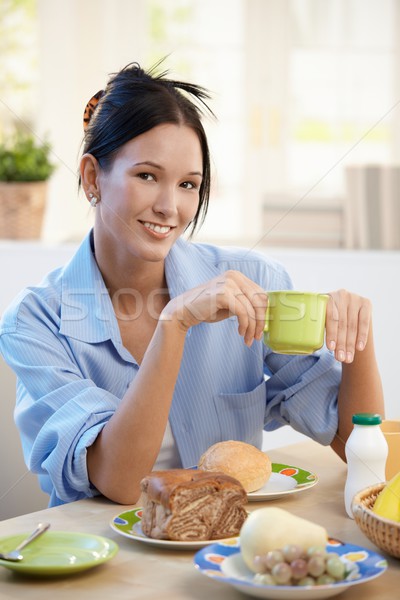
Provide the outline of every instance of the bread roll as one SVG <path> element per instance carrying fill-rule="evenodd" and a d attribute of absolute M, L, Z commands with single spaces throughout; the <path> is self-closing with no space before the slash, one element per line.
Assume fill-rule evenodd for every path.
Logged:
<path fill-rule="evenodd" d="M 153 471 L 141 481 L 143 509 L 141 524 L 143 533 L 151 538 L 184 541 L 211 540 L 237 536 L 247 516 L 245 507 L 247 500 L 246 492 L 238 481 L 222 473 L 207 473 L 197 470 L 176 469 L 163 471 Z"/>
<path fill-rule="evenodd" d="M 210 447 L 201 457 L 198 464 L 199 469 L 212 472 L 219 471 L 237 479 L 243 486 L 247 493 L 258 490 L 267 482 L 270 477 L 272 468 L 271 462 L 266 454 L 254 446 L 244 442 L 231 440 L 217 443 Z"/>

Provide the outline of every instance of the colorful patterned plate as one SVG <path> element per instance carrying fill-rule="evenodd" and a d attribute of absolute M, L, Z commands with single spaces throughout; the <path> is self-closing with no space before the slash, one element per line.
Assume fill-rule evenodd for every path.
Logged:
<path fill-rule="evenodd" d="M 161 547 L 185 550 L 202 548 L 210 544 L 210 540 L 196 541 L 180 541 L 150 538 L 143 533 L 141 526 L 142 508 L 136 508 L 119 514 L 111 520 L 110 525 L 113 530 L 122 535 L 131 539 L 151 545 Z M 232 540 L 236 541 L 237 538 L 230 538 L 227 540 L 218 540 L 228 542 Z"/>
<path fill-rule="evenodd" d="M 318 481 L 318 476 L 300 468 L 278 463 L 272 463 L 272 473 L 270 478 L 266 484 L 258 490 L 248 493 L 248 501 L 263 501 L 278 498 L 285 495 L 292 494 L 304 491 L 314 486 Z"/>
<path fill-rule="evenodd" d="M 336 595 L 350 587 L 373 579 L 384 573 L 387 568 L 387 562 L 382 556 L 368 549 L 334 540 L 330 540 L 327 546 L 327 551 L 338 553 L 350 568 L 350 572 L 346 579 L 329 585 L 307 586 L 275 586 L 261 585 L 254 582 L 254 574 L 248 569 L 243 560 L 240 553 L 239 539 L 237 537 L 234 546 L 232 540 L 227 545 L 222 542 L 213 544 L 197 552 L 194 558 L 194 565 L 202 574 L 219 582 L 227 584 L 250 596 L 274 600 L 316 600 Z"/>

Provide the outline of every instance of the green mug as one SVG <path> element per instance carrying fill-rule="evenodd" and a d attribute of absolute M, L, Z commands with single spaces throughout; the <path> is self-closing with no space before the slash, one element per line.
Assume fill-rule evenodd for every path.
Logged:
<path fill-rule="evenodd" d="M 291 290 L 267 291 L 268 297 L 268 305 L 266 313 L 264 332 L 264 341 L 274 352 L 293 355 L 310 354 L 322 347 L 324 340 L 326 313 L 326 308 L 329 295 Z"/>

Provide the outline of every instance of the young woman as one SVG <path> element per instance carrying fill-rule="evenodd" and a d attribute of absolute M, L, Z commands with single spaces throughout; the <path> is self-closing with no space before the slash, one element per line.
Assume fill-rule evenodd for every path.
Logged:
<path fill-rule="evenodd" d="M 239 439 L 260 447 L 263 432 L 288 424 L 323 444 L 329 444 L 343 457 L 343 445 L 352 427 L 351 415 L 360 411 L 383 412 L 382 390 L 374 354 L 370 301 L 344 290 L 331 293 L 327 309 L 326 332 L 327 347 L 310 356 L 285 356 L 274 353 L 261 341 L 269 290 L 292 288 L 289 276 L 280 265 L 255 252 L 191 243 L 181 237 L 189 227 L 193 231 L 206 215 L 210 188 L 210 160 L 206 136 L 201 121 L 208 95 L 201 87 L 144 72 L 136 63 L 113 75 L 106 88 L 91 100 L 85 112 L 84 152 L 79 165 L 82 189 L 95 211 L 95 225 L 66 267 L 51 272 L 43 282 L 22 292 L 3 316 L 0 331 L 0 350 L 19 378 L 15 417 L 29 468 L 39 474 L 42 488 L 50 494 L 50 506 L 101 493 L 119 503 L 133 503 L 138 499 L 140 479 L 154 468 L 191 467 L 208 447 L 219 440 Z"/>

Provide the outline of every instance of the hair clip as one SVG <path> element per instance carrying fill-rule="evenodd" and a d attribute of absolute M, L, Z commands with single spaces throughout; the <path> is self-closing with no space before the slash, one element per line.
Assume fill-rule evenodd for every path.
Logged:
<path fill-rule="evenodd" d="M 105 90 L 100 90 L 92 97 L 86 105 L 84 112 L 83 121 L 83 127 L 85 131 L 89 124 L 91 118 L 100 100 L 105 93 Z"/>

